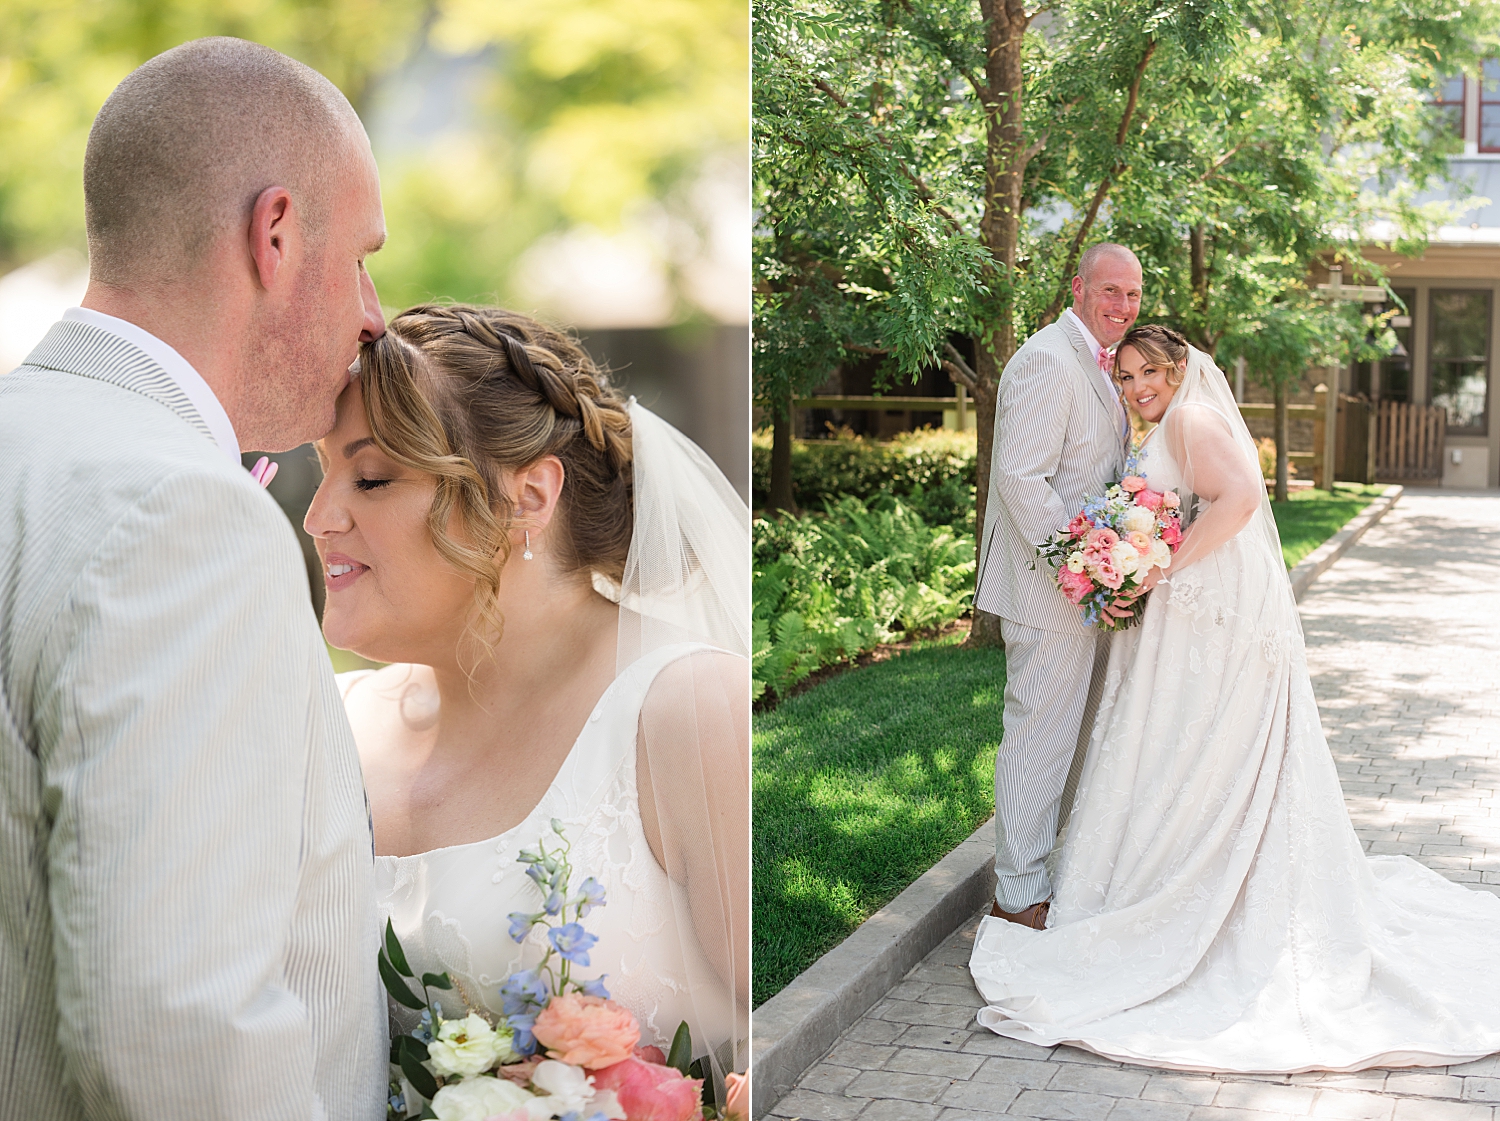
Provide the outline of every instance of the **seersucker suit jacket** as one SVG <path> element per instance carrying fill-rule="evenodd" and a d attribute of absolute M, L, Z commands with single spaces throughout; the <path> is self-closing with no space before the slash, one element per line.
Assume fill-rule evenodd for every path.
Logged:
<path fill-rule="evenodd" d="M 133 344 L 83 322 L 57 323 L 21 368 L 0 377 L 0 1120 L 42 1121 L 383 1119 L 387 1063 L 385 1004 L 375 968 L 378 935 L 370 824 L 355 747 L 312 611 L 294 533 L 270 497 L 213 445 L 208 428 L 176 384 Z"/>
<path fill-rule="evenodd" d="M 1043 630 L 1083 635 L 1089 633 L 1078 609 L 1062 596 L 1049 565 L 1036 559 L 1036 546 L 1067 525 L 1090 497 L 1100 496 L 1124 465 L 1127 436 L 1122 432 L 1114 401 L 1080 330 L 1067 317 L 1035 332 L 1007 363 L 999 384 L 989 492 L 974 606 L 1003 618 Z"/>

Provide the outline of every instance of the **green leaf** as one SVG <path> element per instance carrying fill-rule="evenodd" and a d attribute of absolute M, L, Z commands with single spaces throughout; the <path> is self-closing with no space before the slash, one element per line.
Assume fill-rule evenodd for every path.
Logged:
<path fill-rule="evenodd" d="M 683 1075 L 687 1076 L 692 1057 L 692 1046 L 689 1025 L 683 1020 L 675 1032 L 667 1058 L 667 1065 L 676 1069 Z"/>
<path fill-rule="evenodd" d="M 394 931 L 392 921 L 388 919 L 385 935 L 385 949 L 391 963 L 400 974 L 405 977 L 413 977 L 414 973 L 407 961 L 401 944 Z"/>
<path fill-rule="evenodd" d="M 378 966 L 381 978 L 390 996 L 399 1003 L 411 1009 L 420 1011 L 426 1007 L 422 1000 L 413 994 L 401 976 L 387 959 L 384 952 L 379 952 L 378 957 Z"/>
<path fill-rule="evenodd" d="M 449 990 L 453 989 L 453 984 L 447 973 L 443 972 L 438 974 L 426 973 L 422 974 L 422 983 L 426 986 L 443 990 Z"/>
<path fill-rule="evenodd" d="M 401 1045 L 416 1055 L 419 1061 L 427 1061 L 430 1057 L 429 1049 L 425 1043 L 414 1036 L 406 1035 L 397 1038 L 403 1041 Z"/>
<path fill-rule="evenodd" d="M 404 1035 L 401 1039 L 401 1049 L 399 1059 L 399 1065 L 404 1075 L 418 1093 L 430 1100 L 436 1095 L 438 1088 L 435 1078 L 422 1064 L 416 1053 L 409 1045 L 415 1041 Z"/>
<path fill-rule="evenodd" d="M 707 1063 L 706 1057 L 701 1057 L 692 1061 L 687 1075 L 702 1082 L 702 1104 L 716 1108 L 718 1104 L 716 1087 Z"/>
<path fill-rule="evenodd" d="M 430 1105 L 425 1105 L 422 1111 L 418 1116 L 417 1121 L 438 1121 L 437 1115 L 432 1109 Z"/>

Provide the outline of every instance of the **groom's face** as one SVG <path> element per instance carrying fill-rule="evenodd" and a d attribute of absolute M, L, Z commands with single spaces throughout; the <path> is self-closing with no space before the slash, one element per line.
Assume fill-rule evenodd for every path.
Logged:
<path fill-rule="evenodd" d="M 1073 280 L 1074 310 L 1102 347 L 1111 347 L 1120 341 L 1134 323 L 1138 315 L 1142 293 L 1142 272 L 1135 257 L 1109 253 L 1094 264 L 1087 279 L 1077 275 Z"/>

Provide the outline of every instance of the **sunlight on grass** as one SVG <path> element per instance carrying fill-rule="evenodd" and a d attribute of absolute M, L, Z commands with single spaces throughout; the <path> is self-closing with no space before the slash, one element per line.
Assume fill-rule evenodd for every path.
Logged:
<path fill-rule="evenodd" d="M 754 718 L 754 1004 L 761 1004 L 967 837 L 993 812 L 993 762 L 999 738 L 1004 676 L 1004 653 L 941 645 L 905 653 L 882 663 L 842 674 Z"/>
<path fill-rule="evenodd" d="M 1292 492 L 1286 503 L 1271 502 L 1272 510 L 1281 538 L 1283 555 L 1288 569 L 1292 568 L 1325 541 L 1339 531 L 1344 525 L 1384 491 L 1384 485 L 1365 485 L 1353 483 L 1335 483 L 1335 492 L 1311 489 Z"/>

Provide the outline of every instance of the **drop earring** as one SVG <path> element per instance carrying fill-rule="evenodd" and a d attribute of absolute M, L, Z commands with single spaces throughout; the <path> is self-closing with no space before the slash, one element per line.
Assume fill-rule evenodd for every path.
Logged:
<path fill-rule="evenodd" d="M 533 559 L 533 554 L 531 550 L 529 536 L 529 529 L 523 531 L 524 535 L 524 550 L 521 558 L 528 561 Z"/>

